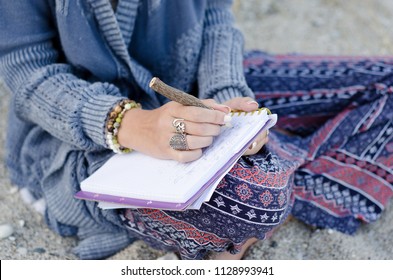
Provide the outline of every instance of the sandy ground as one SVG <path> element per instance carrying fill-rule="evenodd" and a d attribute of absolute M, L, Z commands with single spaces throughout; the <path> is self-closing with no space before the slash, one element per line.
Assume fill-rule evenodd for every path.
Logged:
<path fill-rule="evenodd" d="M 237 0 L 234 6 L 238 27 L 244 32 L 247 48 L 256 48 L 276 53 L 293 53 L 375 55 L 393 55 L 393 2 L 388 0 L 349 0 L 345 1 L 333 0 L 253 0 L 241 1 Z M 245 259 L 393 259 L 393 244 L 391 240 L 393 233 L 393 207 L 389 206 L 379 221 L 371 225 L 365 225 L 352 237 L 330 230 L 313 229 L 295 220 L 291 220 L 278 229 L 271 239 L 259 242 L 246 254 Z M 0 240 L 0 259 L 76 259 L 70 251 L 77 241 L 72 238 L 60 238 L 47 228 L 41 216 L 22 203 L 16 188 L 9 183 L 3 161 L 4 151 L 0 148 L 0 224 L 11 224 L 14 230 L 11 236 Z M 110 259 L 155 259 L 165 253 L 153 250 L 139 240 Z M 7 105 L 9 98 L 0 84 L 0 146 L 4 143 Z"/>

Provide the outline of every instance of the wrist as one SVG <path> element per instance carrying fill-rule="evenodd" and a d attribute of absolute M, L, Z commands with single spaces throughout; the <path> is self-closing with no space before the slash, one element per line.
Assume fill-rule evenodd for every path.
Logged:
<path fill-rule="evenodd" d="M 135 144 L 136 135 L 140 135 L 142 133 L 140 127 L 141 122 L 146 111 L 140 108 L 135 108 L 137 109 L 127 111 L 123 117 L 122 124 L 118 131 L 118 142 L 121 146 L 126 147 L 130 149 L 134 149 L 136 145 Z"/>
<path fill-rule="evenodd" d="M 114 107 L 112 111 L 108 115 L 106 126 L 106 142 L 109 148 L 113 150 L 116 153 L 122 154 L 123 153 L 127 153 L 131 151 L 129 148 L 124 146 L 120 144 L 118 137 L 119 132 L 122 125 L 124 116 L 127 112 L 141 107 L 141 106 L 134 101 L 126 99 L 128 100 L 123 100 Z"/>

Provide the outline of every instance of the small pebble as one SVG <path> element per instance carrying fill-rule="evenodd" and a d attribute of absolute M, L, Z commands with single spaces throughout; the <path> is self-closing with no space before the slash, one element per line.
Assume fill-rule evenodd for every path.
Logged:
<path fill-rule="evenodd" d="M 32 251 L 35 253 L 37 253 L 42 254 L 46 252 L 47 251 L 43 248 L 42 248 L 38 247 L 40 248 L 36 248 Z"/>
<path fill-rule="evenodd" d="M 23 220 L 19 220 L 18 223 L 20 227 L 24 227 L 25 225 L 25 221 Z"/>
<path fill-rule="evenodd" d="M 270 247 L 275 248 L 279 245 L 278 244 L 277 242 L 273 240 L 270 244 Z"/>
<path fill-rule="evenodd" d="M 12 235 L 14 231 L 13 227 L 9 224 L 3 224 L 1 225 L 0 226 L 0 239 L 3 239 L 8 237 Z"/>
<path fill-rule="evenodd" d="M 328 234 L 333 234 L 335 232 L 331 229 L 329 229 L 327 230 Z"/>
<path fill-rule="evenodd" d="M 17 252 L 21 255 L 26 255 L 27 253 L 27 249 L 23 247 L 19 247 L 17 250 Z"/>
<path fill-rule="evenodd" d="M 9 236 L 8 238 L 10 241 L 14 241 L 17 239 L 13 236 Z"/>
<path fill-rule="evenodd" d="M 12 194 L 13 194 L 17 193 L 19 189 L 17 188 L 19 187 L 12 187 L 9 189 L 9 193 Z"/>
<path fill-rule="evenodd" d="M 26 204 L 30 205 L 34 202 L 36 201 L 36 200 L 31 193 L 27 188 L 21 188 L 19 192 L 22 199 Z"/>
<path fill-rule="evenodd" d="M 156 259 L 159 260 L 179 260 L 179 259 L 176 254 L 175 254 L 171 252 L 172 253 L 168 253 Z"/>
<path fill-rule="evenodd" d="M 45 215 L 46 205 L 46 203 L 44 199 L 42 198 L 38 200 L 36 200 L 33 204 L 32 202 L 32 207 L 40 214 L 43 216 Z"/>

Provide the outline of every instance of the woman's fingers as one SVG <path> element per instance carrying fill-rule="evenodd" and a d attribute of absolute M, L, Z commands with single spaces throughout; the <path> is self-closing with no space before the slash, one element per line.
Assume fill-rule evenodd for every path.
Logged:
<path fill-rule="evenodd" d="M 170 147 L 176 150 L 192 150 L 204 148 L 210 146 L 213 142 L 213 137 L 203 137 L 190 135 L 182 134 L 178 134 L 174 133 L 168 141 Z"/>
<path fill-rule="evenodd" d="M 178 139 L 171 144 L 170 143 L 171 153 L 171 158 L 177 161 L 182 162 L 188 162 L 196 160 L 202 156 L 202 149 L 211 145 L 213 141 L 213 137 L 202 137 L 189 135 L 185 135 L 173 134 L 169 142 L 171 143 L 173 138 Z"/>
<path fill-rule="evenodd" d="M 213 110 L 202 108 L 191 106 L 179 106 L 176 111 L 172 112 L 172 117 L 176 118 L 180 117 L 188 121 L 189 121 L 197 123 L 209 123 L 218 125 L 222 125 L 225 124 L 226 117 L 226 113 L 217 110 Z"/>
<path fill-rule="evenodd" d="M 220 107 L 221 111 L 216 109 L 212 110 L 189 106 L 184 106 L 175 102 L 168 102 L 168 103 L 154 110 L 148 110 L 136 109 L 127 111 L 123 118 L 121 127 L 118 133 L 118 138 L 120 145 L 124 146 L 157 158 L 166 159 L 173 159 L 182 162 L 187 162 L 195 160 L 201 157 L 202 153 L 202 149 L 211 145 L 213 141 L 213 137 L 219 135 L 221 131 L 221 127 L 225 122 L 226 112 L 230 110 L 225 106 L 219 106 L 211 102 L 212 107 Z"/>
<path fill-rule="evenodd" d="M 159 158 L 173 159 L 180 162 L 187 162 L 195 160 L 202 156 L 202 149 L 210 146 L 213 142 L 213 138 L 221 133 L 221 127 L 226 123 L 230 109 L 228 106 L 218 104 L 213 100 L 203 100 L 204 103 L 214 110 L 190 106 L 184 106 L 176 102 L 170 102 L 157 109 L 152 111 L 154 118 L 152 122 L 139 122 L 145 129 L 146 134 L 150 134 L 146 142 L 139 142 L 139 146 L 134 145 L 134 149 L 153 155 Z M 153 148 L 147 150 L 144 146 L 149 146 Z"/>
<path fill-rule="evenodd" d="M 253 155 L 257 153 L 258 151 L 262 149 L 262 147 L 268 142 L 256 142 L 254 141 L 252 145 L 247 149 L 243 155 Z"/>
<path fill-rule="evenodd" d="M 218 104 L 211 100 L 203 101 L 209 106 L 213 108 L 213 110 L 189 106 L 184 106 L 176 102 L 169 102 L 161 107 L 154 110 L 147 110 L 137 109 L 128 111 L 123 118 L 122 124 L 118 135 L 119 143 L 123 146 L 128 147 L 157 158 L 168 159 L 172 159 L 182 162 L 189 162 L 197 159 L 202 156 L 202 149 L 211 145 L 213 141 L 213 137 L 221 134 L 221 127 L 225 122 L 228 117 L 229 108 L 227 106 Z M 238 98 L 233 100 L 229 103 L 236 108 L 245 109 L 258 106 L 250 98 Z M 267 141 L 266 131 L 256 138 L 256 144 L 245 154 L 255 154 Z"/>
<path fill-rule="evenodd" d="M 249 97 L 237 97 L 225 102 L 225 104 L 235 110 L 239 110 L 248 112 L 251 111 L 258 109 L 258 104 L 256 101 Z"/>
<path fill-rule="evenodd" d="M 257 153 L 268 141 L 268 130 L 265 130 L 257 136 L 257 137 L 245 152 L 244 155 L 252 155 Z"/>
<path fill-rule="evenodd" d="M 206 105 L 212 107 L 213 110 L 191 106 L 185 106 L 171 102 L 167 104 L 169 113 L 172 117 L 172 121 L 169 122 L 165 120 L 166 124 L 162 124 L 162 127 L 172 126 L 171 131 L 174 132 L 181 132 L 192 135 L 199 136 L 216 136 L 220 134 L 222 125 L 226 124 L 230 119 L 229 113 L 230 109 L 227 105 L 216 104 L 214 100 L 202 100 Z M 184 129 L 176 129 L 176 126 L 184 126 Z"/>
<path fill-rule="evenodd" d="M 198 123 L 192 122 L 185 120 L 180 119 L 176 119 L 175 123 L 180 126 L 184 126 L 184 133 L 189 134 L 187 135 L 204 136 L 202 137 L 211 136 L 217 136 L 220 134 L 221 130 L 221 126 L 219 125 L 212 124 L 208 123 Z M 173 132 L 180 132 L 176 130 L 176 129 L 175 125 L 173 125 Z"/>
<path fill-rule="evenodd" d="M 185 135 L 186 139 L 189 150 L 183 151 L 172 149 L 171 158 L 179 162 L 190 162 L 196 160 L 202 156 L 202 148 L 210 146 L 213 140 L 213 137 L 201 137 L 189 135 Z M 247 149 L 244 155 L 252 155 L 257 153 L 268 141 L 268 137 L 266 136 L 266 132 L 264 132 L 255 139 L 254 144 L 251 148 Z"/>
<path fill-rule="evenodd" d="M 213 142 L 213 137 L 203 137 L 188 135 L 186 135 L 186 137 L 189 149 L 191 150 L 204 148 L 210 146 Z"/>
<path fill-rule="evenodd" d="M 259 134 L 256 138 L 255 141 L 259 143 L 267 143 L 268 141 L 268 130 L 265 130 Z"/>
<path fill-rule="evenodd" d="M 199 159 L 202 155 L 202 149 L 191 150 L 187 151 L 181 151 L 173 150 L 172 148 L 171 155 L 171 159 L 175 160 L 182 163 L 190 162 Z"/>
<path fill-rule="evenodd" d="M 213 99 L 205 99 L 207 100 L 202 100 L 203 103 L 208 106 L 215 110 L 216 110 L 226 113 L 224 114 L 229 114 L 231 111 L 231 107 L 228 106 L 223 104 L 215 103 L 217 102 Z"/>

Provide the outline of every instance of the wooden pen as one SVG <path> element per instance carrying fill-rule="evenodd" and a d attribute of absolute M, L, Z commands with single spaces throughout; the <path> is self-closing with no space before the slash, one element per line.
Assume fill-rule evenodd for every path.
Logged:
<path fill-rule="evenodd" d="M 148 86 L 158 93 L 166 97 L 171 100 L 179 103 L 186 106 L 194 106 L 209 109 L 214 109 L 208 106 L 207 106 L 201 102 L 201 100 L 191 95 L 180 90 L 170 86 L 166 84 L 158 78 L 154 77 L 150 82 Z"/>

